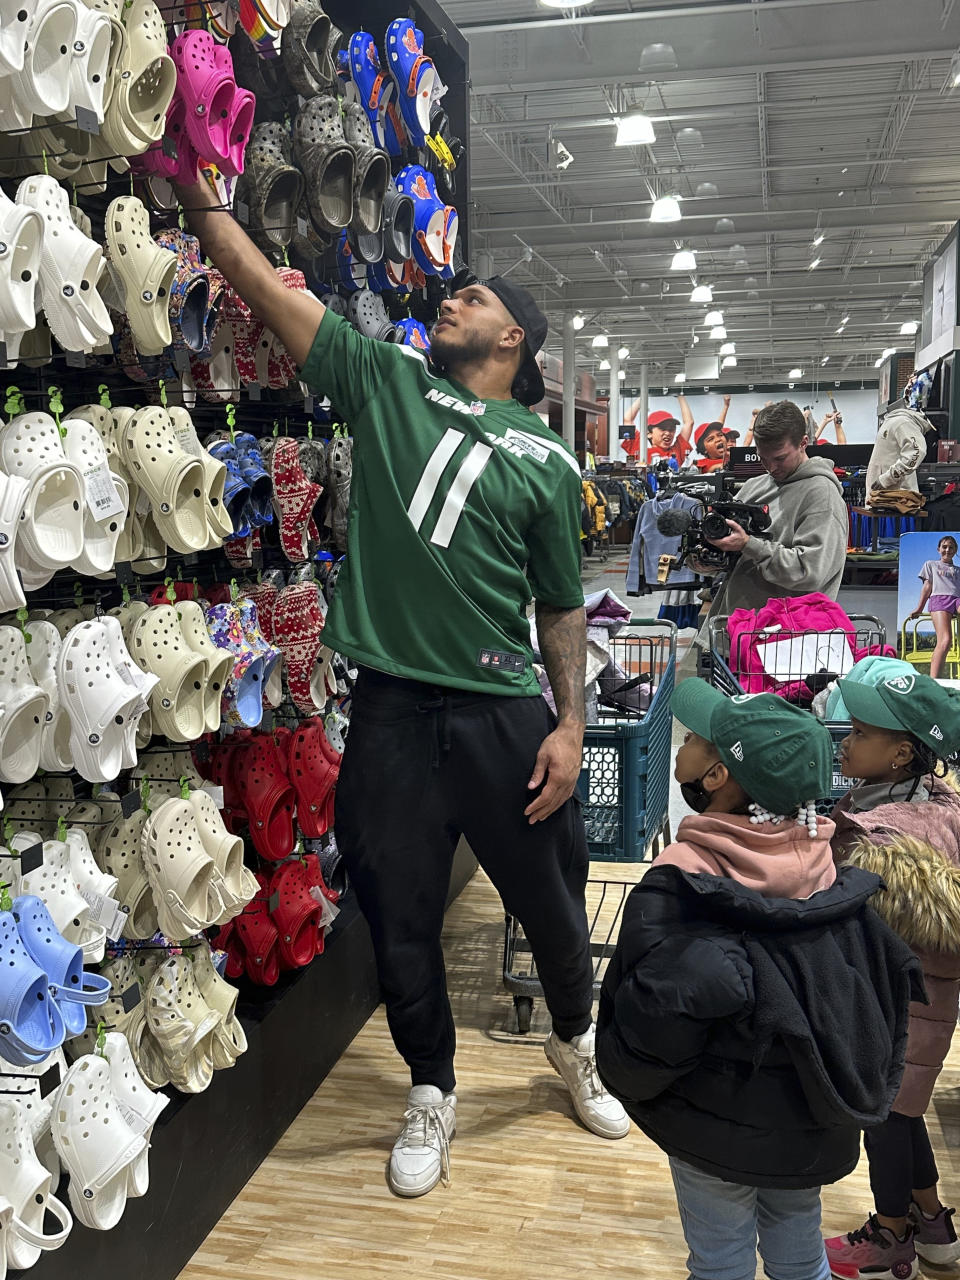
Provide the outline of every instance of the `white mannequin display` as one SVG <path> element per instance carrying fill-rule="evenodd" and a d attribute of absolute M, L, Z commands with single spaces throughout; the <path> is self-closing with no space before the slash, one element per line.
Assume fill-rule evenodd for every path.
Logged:
<path fill-rule="evenodd" d="M 924 434 L 934 428 L 922 413 L 908 409 L 896 409 L 887 414 L 881 424 L 868 466 L 866 483 L 867 495 L 874 489 L 919 491 L 916 473 L 926 454 L 927 446 Z"/>

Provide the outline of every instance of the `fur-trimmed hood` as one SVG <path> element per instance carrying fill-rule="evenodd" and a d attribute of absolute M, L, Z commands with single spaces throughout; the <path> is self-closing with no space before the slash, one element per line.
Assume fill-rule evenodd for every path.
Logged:
<path fill-rule="evenodd" d="M 929 843 L 904 834 L 884 841 L 881 845 L 862 838 L 844 855 L 844 861 L 880 876 L 884 884 L 871 899 L 871 905 L 892 929 L 913 949 L 960 955 L 960 869 Z"/>
<path fill-rule="evenodd" d="M 960 956 L 960 780 L 955 774 L 933 779 L 929 800 L 920 804 L 896 800 L 859 813 L 851 809 L 849 795 L 838 804 L 832 815 L 837 825 L 833 845 L 837 862 L 857 865 L 880 876 L 886 886 L 873 897 L 872 906 L 910 947 Z"/>

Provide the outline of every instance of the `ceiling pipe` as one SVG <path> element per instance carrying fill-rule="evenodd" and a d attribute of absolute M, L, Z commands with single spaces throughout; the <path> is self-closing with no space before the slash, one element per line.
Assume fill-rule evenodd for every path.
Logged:
<path fill-rule="evenodd" d="M 735 0 L 730 3 L 682 4 L 615 14 L 579 14 L 576 19 L 577 27 L 640 21 L 656 21 L 690 19 L 699 19 L 707 15 L 751 14 L 756 17 L 775 10 L 831 6 L 842 4 L 872 4 L 874 0 L 765 0 L 761 8 L 754 0 Z M 480 35 L 551 28 L 570 27 L 569 17 L 538 18 L 528 20 L 460 25 L 459 31 L 463 36 Z"/>

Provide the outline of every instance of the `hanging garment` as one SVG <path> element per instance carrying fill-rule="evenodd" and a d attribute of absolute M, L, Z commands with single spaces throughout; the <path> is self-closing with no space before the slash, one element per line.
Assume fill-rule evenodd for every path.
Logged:
<path fill-rule="evenodd" d="M 698 500 L 681 493 L 664 495 L 660 494 L 644 504 L 638 519 L 631 550 L 626 582 L 627 594 L 638 594 L 642 580 L 650 587 L 656 586 L 660 555 L 675 555 L 680 551 L 680 536 L 668 537 L 657 529 L 657 517 L 668 511 L 686 511 L 699 516 L 702 512 L 702 505 Z M 671 588 L 694 581 L 696 575 L 689 567 L 684 566 L 679 570 L 671 573 L 669 581 Z"/>

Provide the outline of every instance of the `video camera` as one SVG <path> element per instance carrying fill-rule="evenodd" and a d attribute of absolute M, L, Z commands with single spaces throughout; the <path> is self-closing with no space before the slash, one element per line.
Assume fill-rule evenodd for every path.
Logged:
<path fill-rule="evenodd" d="M 727 520 L 736 521 L 750 537 L 769 538 L 771 519 L 767 506 L 730 501 L 718 501 L 709 505 L 700 520 L 690 511 L 665 511 L 657 519 L 658 531 L 668 537 L 681 537 L 679 554 L 661 557 L 658 581 L 666 583 L 671 569 L 678 568 L 689 560 L 695 572 L 710 576 L 729 569 L 738 558 L 738 553 L 723 551 L 711 545 L 711 540 L 721 540 L 730 533 Z"/>

